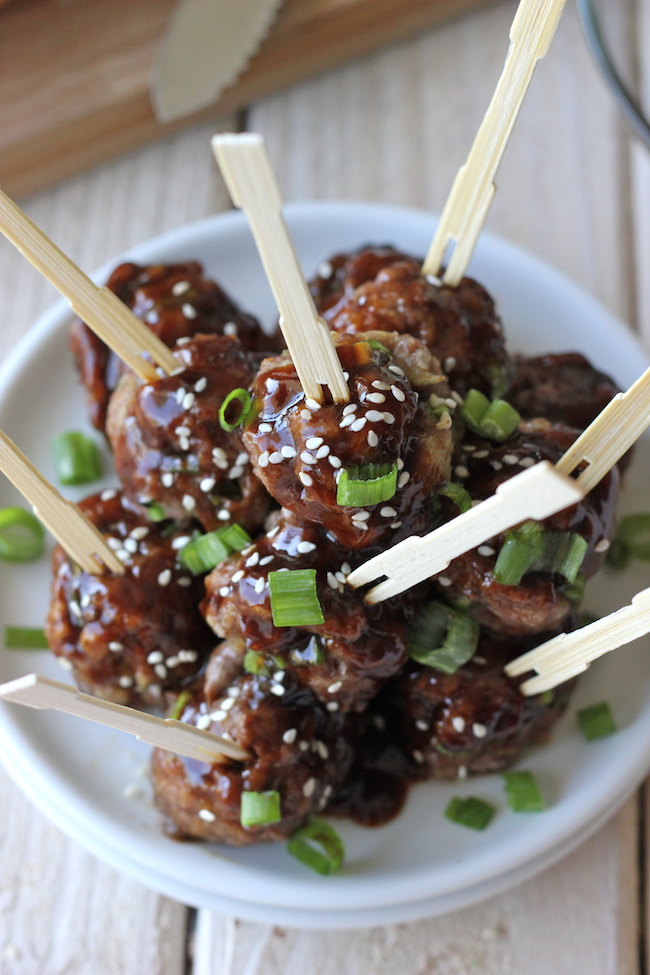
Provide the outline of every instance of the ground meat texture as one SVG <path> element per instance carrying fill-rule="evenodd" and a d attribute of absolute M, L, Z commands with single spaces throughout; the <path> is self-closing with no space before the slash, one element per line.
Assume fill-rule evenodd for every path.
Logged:
<path fill-rule="evenodd" d="M 118 492 L 106 491 L 80 502 L 80 508 L 102 532 L 126 568 L 124 575 L 92 575 L 78 568 L 60 547 L 54 549 L 52 594 L 46 628 L 50 648 L 71 673 L 80 689 L 105 699 L 134 706 L 160 703 L 162 693 L 174 690 L 198 671 L 214 644 L 214 637 L 197 609 L 204 586 L 178 565 L 176 541 L 181 533 L 162 534 L 156 525 L 144 522 L 141 516 L 128 508 Z"/>
<path fill-rule="evenodd" d="M 316 275 L 309 284 L 310 290 L 320 314 L 329 322 L 352 297 L 356 289 L 366 283 L 375 279 L 381 270 L 400 261 L 411 262 L 421 267 L 422 261 L 399 251 L 389 245 L 372 246 L 367 244 L 354 252 L 337 254 L 319 264 Z"/>
<path fill-rule="evenodd" d="M 584 356 L 578 353 L 571 352 L 528 358 L 518 355 L 514 360 L 514 377 L 508 400 L 525 419 L 541 417 L 583 431 L 609 403 L 619 390 L 611 378 L 595 369 Z"/>
<path fill-rule="evenodd" d="M 398 355 L 347 336 L 336 347 L 351 393 L 350 404 L 322 404 L 306 399 L 289 355 L 265 360 L 254 383 L 255 419 L 244 431 L 243 438 L 259 476 L 272 496 L 282 505 L 310 523 L 321 524 L 345 549 L 357 550 L 388 543 L 428 527 L 430 520 L 428 498 L 449 475 L 452 444 L 451 419 L 431 412 L 427 398 L 420 403 L 418 390 L 410 383 L 406 371 L 411 366 Z M 337 483 L 342 471 L 369 464 L 398 465 L 397 492 L 388 500 L 361 508 L 337 504 Z M 437 389 L 442 395 L 450 395 L 434 357 L 429 357 L 429 369 L 422 390 Z M 395 337 L 384 336 L 389 343 Z"/>
<path fill-rule="evenodd" d="M 362 710 L 387 679 L 398 671 L 406 659 L 406 621 L 413 597 L 402 598 L 398 607 L 395 600 L 369 607 L 360 595 L 345 586 L 346 575 L 351 571 L 348 553 L 322 536 L 314 526 L 299 523 L 289 514 L 280 523 L 243 552 L 220 563 L 205 580 L 207 596 L 201 606 L 207 621 L 218 636 L 226 638 L 226 643 L 215 651 L 214 661 L 224 652 L 223 676 L 215 676 L 215 665 L 211 663 L 211 686 L 219 690 L 230 677 L 230 665 L 237 652 L 252 651 L 259 656 L 258 665 L 271 670 L 286 665 L 299 683 L 307 687 L 332 711 Z M 302 627 L 276 627 L 273 622 L 267 573 L 284 569 L 315 569 L 317 592 L 325 623 Z"/>
<path fill-rule="evenodd" d="M 464 277 L 457 287 L 447 286 L 421 274 L 422 261 L 394 251 L 391 261 L 389 248 L 369 248 L 351 256 L 348 275 L 341 255 L 329 262 L 336 267 L 329 290 L 317 280 L 312 285 L 320 310 L 334 331 L 346 334 L 357 334 L 371 330 L 393 331 L 410 334 L 420 339 L 440 361 L 453 389 L 462 395 L 474 387 L 490 396 L 503 396 L 509 386 L 511 365 L 505 349 L 503 329 L 491 297 L 479 283 Z M 363 280 L 364 269 L 369 275 Z"/>
<path fill-rule="evenodd" d="M 178 374 L 164 377 L 152 383 L 144 383 L 132 373 L 125 374 L 111 399 L 107 422 L 107 433 L 115 454 L 116 470 L 131 501 L 146 504 L 157 502 L 167 516 L 181 523 L 196 518 L 207 531 L 235 522 L 251 532 L 260 528 L 271 502 L 261 482 L 255 477 L 239 433 L 223 431 L 219 421 L 219 411 L 227 395 L 234 389 L 248 387 L 254 376 L 253 366 L 236 339 L 224 336 L 198 334 L 176 346 L 174 353 L 182 369 Z"/>
<path fill-rule="evenodd" d="M 513 764 L 530 745 L 543 743 L 564 710 L 575 682 L 563 685 L 544 695 L 524 697 L 518 689 L 524 678 L 511 679 L 502 672 L 506 663 L 556 634 L 547 632 L 534 637 L 506 638 L 483 630 L 474 659 L 451 675 L 411 662 L 389 688 L 402 715 L 401 745 L 422 778 L 446 779 L 498 772 Z"/>
<path fill-rule="evenodd" d="M 210 764 L 181 757 L 156 749 L 152 757 L 152 780 L 156 804 L 178 835 L 240 846 L 255 842 L 280 840 L 289 837 L 314 814 L 323 810 L 333 792 L 346 774 L 352 760 L 352 749 L 345 735 L 345 719 L 340 715 L 331 715 L 316 702 L 312 694 L 283 672 L 281 682 L 259 676 L 245 675 L 235 680 L 220 700 L 199 697 L 186 706 L 180 720 L 221 735 L 227 734 L 252 753 L 252 759 L 242 763 Z M 240 822 L 241 796 L 244 791 L 260 792 L 276 791 L 280 794 L 281 822 L 244 828 Z"/>
<path fill-rule="evenodd" d="M 500 632 L 510 634 L 537 633 L 558 627 L 571 611 L 574 599 L 563 577 L 555 574 L 532 572 L 524 576 L 518 586 L 506 586 L 495 581 L 493 571 L 504 537 L 500 536 L 454 560 L 435 580 L 442 594 L 467 606 L 469 614 L 482 624 Z M 549 460 L 554 464 L 579 435 L 578 431 L 543 420 L 523 422 L 516 433 L 499 446 L 468 435 L 456 458 L 454 477 L 461 482 L 473 500 L 482 500 L 494 494 L 498 485 L 540 460 Z M 614 513 L 620 478 L 615 466 L 600 483 L 582 502 L 554 515 L 543 523 L 546 530 L 576 532 L 588 541 L 588 547 L 579 572 L 587 579 L 602 565 L 614 528 Z"/>
<path fill-rule="evenodd" d="M 226 334 L 238 337 L 245 350 L 269 350 L 277 348 L 277 344 L 264 334 L 255 318 L 241 310 L 215 282 L 204 276 L 202 265 L 195 261 L 171 265 L 140 266 L 133 263 L 121 264 L 110 277 L 106 285 L 171 349 L 180 338 L 200 332 L 207 334 Z M 86 389 L 90 420 L 97 429 L 104 431 L 109 398 L 125 368 L 121 362 L 108 348 L 80 319 L 73 321 L 70 335 L 72 349 L 81 380 Z"/>

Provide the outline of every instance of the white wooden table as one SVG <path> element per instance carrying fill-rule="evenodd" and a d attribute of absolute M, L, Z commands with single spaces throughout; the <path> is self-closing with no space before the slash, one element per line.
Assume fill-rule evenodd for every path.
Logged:
<path fill-rule="evenodd" d="M 646 920 L 643 822 L 648 793 L 642 790 L 609 825 L 556 867 L 518 889 L 475 907 L 440 919 L 355 932 L 291 931 L 214 916 L 201 917 L 200 939 L 188 937 L 194 913 L 106 867 L 52 827 L 19 792 L 0 768 L 0 974 L 5 975 L 158 975 L 381 975 L 399 970 L 402 975 L 512 975 L 525 971 L 529 975 L 639 975 L 646 970 L 642 935 Z M 458 165 L 464 160 L 501 68 L 513 6 L 509 1 L 255 105 L 239 117 L 218 119 L 95 170 L 23 202 L 29 214 L 87 270 L 151 235 L 230 206 L 208 148 L 214 129 L 244 128 L 264 132 L 287 199 L 331 198 L 383 201 L 440 211 Z M 541 64 L 504 160 L 489 227 L 558 266 L 635 328 L 650 336 L 650 301 L 647 269 L 650 166 L 646 152 L 632 149 L 613 104 L 587 54 L 573 8 L 568 8 L 548 58 Z M 0 241 L 0 356 L 8 351 L 55 295 L 8 245 Z M 621 29 L 634 39 L 637 28 L 624 0 L 611 0 L 620 6 Z"/>

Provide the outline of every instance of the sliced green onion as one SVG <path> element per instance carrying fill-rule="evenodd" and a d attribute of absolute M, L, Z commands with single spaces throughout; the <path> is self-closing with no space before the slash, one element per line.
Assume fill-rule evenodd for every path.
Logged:
<path fill-rule="evenodd" d="M 539 563 L 535 565 L 534 570 L 560 574 L 571 584 L 575 583 L 585 554 L 588 547 L 587 541 L 580 535 L 574 532 L 551 532 L 547 531 L 542 534 L 543 542 L 543 555 Z"/>
<path fill-rule="evenodd" d="M 180 693 L 175 702 L 172 710 L 169 716 L 170 719 L 175 720 L 179 720 L 192 696 L 189 691 L 185 690 Z"/>
<path fill-rule="evenodd" d="M 632 556 L 629 546 L 619 538 L 614 538 L 611 542 L 606 557 L 606 562 L 609 567 L 616 570 L 622 570 L 627 566 Z"/>
<path fill-rule="evenodd" d="M 617 526 L 616 539 L 626 544 L 631 554 L 642 560 L 650 560 L 650 513 L 635 513 L 623 517 Z"/>
<path fill-rule="evenodd" d="M 52 446 L 58 479 L 61 484 L 68 485 L 84 484 L 100 479 L 103 473 L 101 456 L 97 444 L 94 440 L 82 433 L 73 431 L 61 434 L 53 439 Z"/>
<path fill-rule="evenodd" d="M 586 580 L 584 574 L 579 573 L 576 577 L 573 583 L 564 590 L 563 595 L 576 607 L 580 606 L 584 597 Z"/>
<path fill-rule="evenodd" d="M 280 799 L 280 793 L 276 791 L 255 792 L 249 791 L 242 791 L 241 796 L 240 821 L 242 826 L 247 827 L 271 824 L 281 820 Z"/>
<path fill-rule="evenodd" d="M 408 653 L 410 657 L 420 663 L 449 674 L 453 674 L 472 658 L 477 648 L 480 628 L 478 623 L 461 611 L 453 609 L 439 602 L 434 602 L 427 605 L 417 618 L 410 632 Z"/>
<path fill-rule="evenodd" d="M 396 463 L 392 464 L 368 464 L 343 470 L 339 478 L 337 488 L 337 504 L 344 506 L 364 507 L 390 500 L 394 495 L 397 489 L 398 468 Z"/>
<path fill-rule="evenodd" d="M 233 524 L 226 527 L 198 536 L 188 543 L 178 554 L 179 561 L 195 575 L 202 574 L 209 571 L 235 551 L 241 551 L 251 543 L 251 538 L 239 525 Z"/>
<path fill-rule="evenodd" d="M 469 797 L 465 798 L 453 797 L 445 810 L 445 816 L 453 822 L 477 830 L 483 830 L 491 821 L 496 811 L 495 807 L 477 797 Z"/>
<path fill-rule="evenodd" d="M 297 831 L 288 842 L 287 846 L 288 852 L 302 863 L 322 875 L 326 876 L 336 873 L 342 864 L 345 856 L 345 850 L 344 845 L 337 831 L 328 823 L 314 816 L 308 824 Z"/>
<path fill-rule="evenodd" d="M 601 702 L 578 711 L 577 716 L 579 725 L 586 740 L 593 740 L 607 736 L 613 733 L 617 730 L 616 725 L 609 706 L 606 702 Z"/>
<path fill-rule="evenodd" d="M 244 668 L 249 674 L 269 676 L 269 670 L 265 660 L 264 654 L 249 649 L 245 654 L 243 664 Z"/>
<path fill-rule="evenodd" d="M 384 352 L 391 356 L 392 354 L 388 348 L 380 342 L 374 339 L 368 339 L 367 341 L 369 346 L 373 349 L 379 350 Z"/>
<path fill-rule="evenodd" d="M 461 514 L 471 509 L 472 505 L 472 499 L 468 492 L 459 484 L 452 482 L 447 482 L 443 487 L 439 488 L 437 493 L 453 501 L 459 507 Z"/>
<path fill-rule="evenodd" d="M 518 585 L 525 574 L 534 571 L 553 573 L 563 575 L 570 584 L 575 584 L 588 545 L 583 537 L 574 532 L 563 532 L 545 531 L 537 522 L 527 522 L 515 531 L 507 533 L 506 540 L 499 553 L 493 572 L 494 580 L 501 584 L 509 586 Z"/>
<path fill-rule="evenodd" d="M 14 626 L 7 626 L 5 629 L 5 646 L 10 649 L 45 650 L 49 649 L 49 645 L 44 630 L 36 628 L 29 628 Z"/>
<path fill-rule="evenodd" d="M 462 406 L 460 412 L 468 427 L 479 435 L 499 443 L 504 441 L 515 431 L 521 420 L 521 416 L 509 403 L 501 399 L 494 399 L 491 403 L 485 395 L 476 389 L 471 389 L 468 393 Z"/>
<path fill-rule="evenodd" d="M 325 660 L 325 652 L 321 638 L 316 633 L 309 641 L 306 647 L 301 650 L 293 649 L 290 652 L 290 661 L 295 666 L 312 666 L 322 664 Z M 285 662 L 284 667 L 287 667 Z"/>
<path fill-rule="evenodd" d="M 250 394 L 244 388 L 238 388 L 231 391 L 224 400 L 219 410 L 219 421 L 223 430 L 227 432 L 231 432 L 246 421 L 252 411 L 253 403 Z M 229 413 L 232 419 L 226 418 Z"/>
<path fill-rule="evenodd" d="M 167 520 L 169 517 L 161 505 L 157 502 L 151 502 L 146 505 L 149 517 L 152 522 L 159 522 Z"/>
<path fill-rule="evenodd" d="M 494 365 L 488 367 L 488 373 L 490 381 L 492 398 L 502 398 L 508 391 L 511 385 L 510 378 L 510 371 L 506 365 Z"/>
<path fill-rule="evenodd" d="M 268 575 L 273 622 L 276 627 L 291 626 L 310 626 L 325 623 L 317 592 L 315 569 L 298 569 L 283 572 L 273 571 Z"/>
<path fill-rule="evenodd" d="M 531 812 L 542 811 L 546 808 L 546 804 L 542 796 L 536 778 L 528 771 L 511 771 L 503 774 L 506 796 L 509 807 L 516 812 Z"/>
<path fill-rule="evenodd" d="M 0 510 L 0 560 L 25 562 L 34 560 L 42 554 L 44 548 L 45 532 L 40 522 L 31 512 L 19 507 L 8 507 Z"/>

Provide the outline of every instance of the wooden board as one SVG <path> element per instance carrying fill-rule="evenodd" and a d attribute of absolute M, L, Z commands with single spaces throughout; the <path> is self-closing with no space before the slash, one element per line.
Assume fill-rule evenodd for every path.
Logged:
<path fill-rule="evenodd" d="M 265 45 L 235 86 L 231 87 L 213 108 L 170 125 L 161 125 L 154 117 L 149 98 L 149 81 L 159 45 L 176 0 L 148 0 L 144 3 L 127 0 L 15 0 L 0 12 L 0 185 L 13 197 L 32 192 L 131 148 L 173 132 L 188 123 L 242 107 L 277 90 L 476 7 L 486 6 L 494 0 L 286 0 Z"/>

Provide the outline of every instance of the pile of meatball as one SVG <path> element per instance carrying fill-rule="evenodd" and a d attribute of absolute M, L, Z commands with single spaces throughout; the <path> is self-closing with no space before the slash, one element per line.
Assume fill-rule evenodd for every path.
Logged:
<path fill-rule="evenodd" d="M 499 317 L 488 291 L 468 277 L 455 289 L 421 274 L 421 261 L 387 246 L 366 246 L 324 260 L 309 287 L 318 310 L 330 327 L 351 397 L 347 405 L 306 398 L 278 332 L 268 333 L 195 264 L 117 267 L 107 284 L 172 350 L 179 368 L 148 383 L 131 374 L 80 320 L 72 325 L 71 343 L 93 425 L 109 439 L 120 484 L 80 503 L 125 567 L 124 574 L 89 575 L 56 548 L 47 635 L 52 650 L 83 691 L 136 708 L 156 708 L 243 745 L 251 758 L 209 764 L 155 749 L 151 769 L 155 799 L 169 834 L 239 845 L 288 837 L 322 811 L 374 826 L 397 816 L 413 781 L 458 778 L 504 769 L 530 744 L 542 742 L 566 706 L 571 686 L 528 699 L 503 671 L 506 662 L 575 624 L 579 596 L 561 574 L 531 571 L 516 585 L 502 585 L 493 575 L 503 536 L 454 560 L 442 574 L 393 599 L 371 606 L 346 581 L 353 568 L 411 534 L 423 534 L 459 513 L 447 485 L 459 484 L 475 503 L 492 495 L 500 483 L 541 459 L 555 462 L 618 390 L 576 352 L 531 358 L 508 355 Z M 420 612 L 434 601 L 467 615 L 481 627 L 475 654 L 452 674 L 415 661 L 408 655 Z M 588 543 L 580 574 L 587 579 L 601 566 L 611 537 L 620 473 L 616 467 L 583 502 L 547 520 L 544 529 L 576 532 Z M 273 621 L 268 573 L 312 569 L 324 623 L 278 626 Z M 462 403 L 471 389 L 507 400 L 521 415 L 519 427 L 499 444 L 465 428 Z M 340 505 L 336 492 L 342 473 L 378 464 L 397 468 L 395 491 L 389 500 L 363 506 Z M 188 570 L 181 552 L 198 535 L 231 525 L 244 529 L 251 542 L 202 575 Z M 239 809 L 244 791 L 280 793 L 280 821 L 243 827 Z M 235 388 L 249 391 L 252 406 L 239 426 L 222 423 L 224 402 Z"/>

